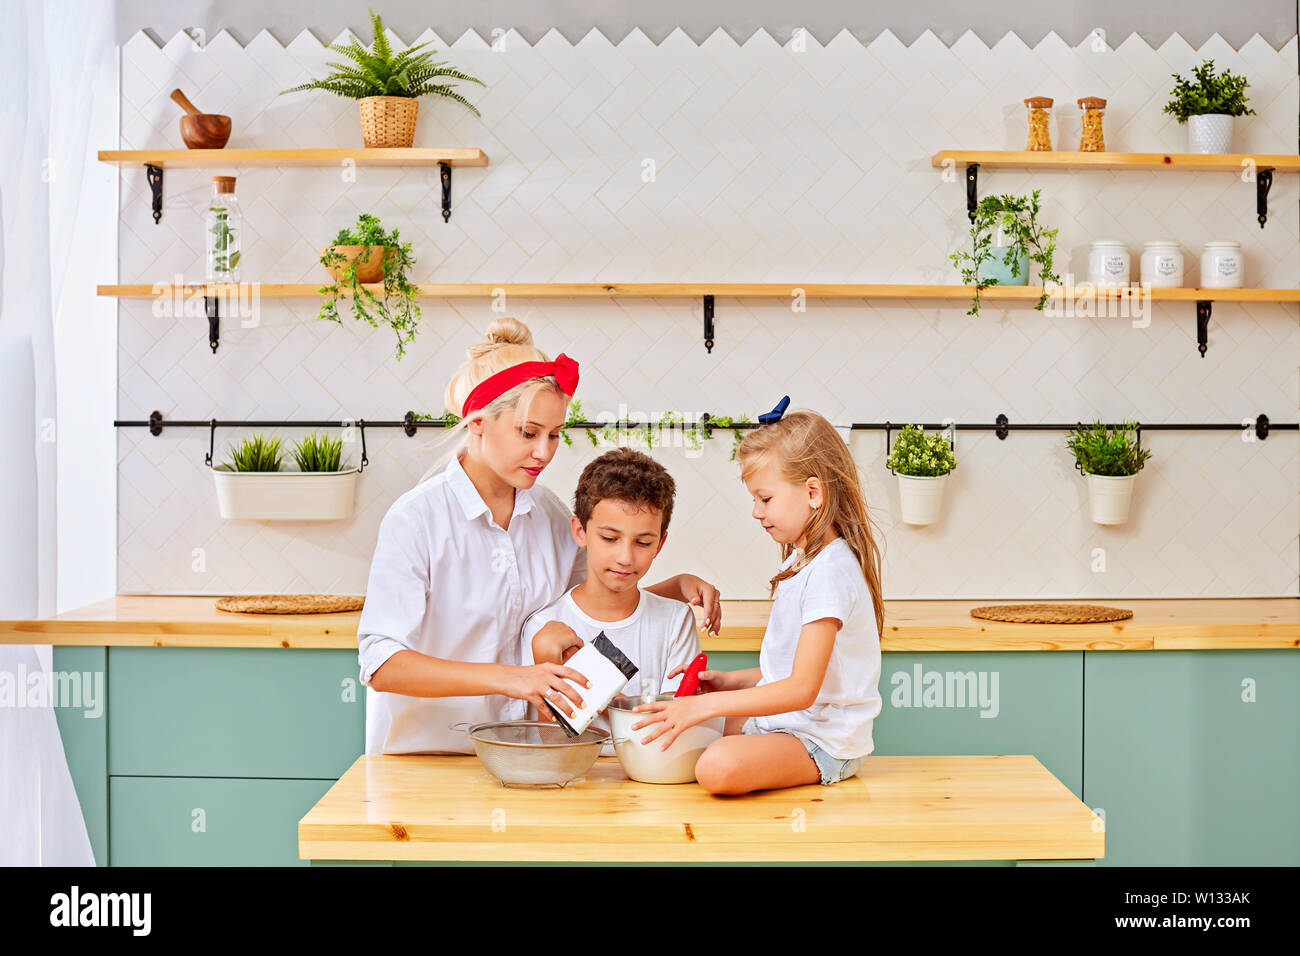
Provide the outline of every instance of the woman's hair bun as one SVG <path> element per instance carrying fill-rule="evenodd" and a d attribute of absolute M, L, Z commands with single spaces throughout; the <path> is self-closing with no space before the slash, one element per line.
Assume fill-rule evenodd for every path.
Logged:
<path fill-rule="evenodd" d="M 467 357 L 473 360 L 503 345 L 533 345 L 532 333 L 525 324 L 512 317 L 501 317 L 494 320 L 487 329 L 484 340 L 467 348 Z"/>

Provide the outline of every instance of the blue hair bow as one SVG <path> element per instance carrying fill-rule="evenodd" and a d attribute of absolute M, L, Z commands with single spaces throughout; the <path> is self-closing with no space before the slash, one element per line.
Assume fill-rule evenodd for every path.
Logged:
<path fill-rule="evenodd" d="M 790 398 L 787 394 L 779 401 L 771 412 L 766 413 L 759 415 L 758 420 L 760 425 L 770 424 L 779 421 L 783 416 L 790 402 Z"/>

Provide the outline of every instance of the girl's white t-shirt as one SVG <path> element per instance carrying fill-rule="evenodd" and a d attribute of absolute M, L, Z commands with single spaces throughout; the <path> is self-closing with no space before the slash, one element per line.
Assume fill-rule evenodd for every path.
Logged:
<path fill-rule="evenodd" d="M 403 494 L 392 505 L 380 525 L 357 633 L 361 682 L 366 685 L 366 753 L 474 753 L 470 737 L 452 725 L 523 719 L 528 702 L 500 695 L 424 698 L 374 690 L 370 685 L 372 674 L 395 653 L 405 648 L 442 659 L 515 665 L 525 664 L 519 635 L 523 622 L 532 612 L 549 605 L 586 577 L 586 553 L 574 542 L 570 527 L 571 511 L 555 494 L 539 484 L 516 491 L 513 514 L 506 529 L 500 528 L 456 456 L 444 470 Z"/>
<path fill-rule="evenodd" d="M 757 728 L 765 732 L 791 730 L 808 737 L 837 760 L 864 757 L 873 751 L 872 726 L 883 705 L 878 687 L 881 670 L 881 651 L 872 598 L 859 562 L 845 540 L 837 537 L 792 577 L 778 583 L 760 653 L 761 685 L 790 677 L 802 626 L 825 617 L 841 621 L 822 686 L 813 705 L 807 709 L 753 718 Z M 789 567 L 798 557 L 792 553 L 781 568 Z"/>
<path fill-rule="evenodd" d="M 599 621 L 585 614 L 574 602 L 571 589 L 556 603 L 533 614 L 524 624 L 522 633 L 525 663 L 534 663 L 531 640 L 546 623 L 557 620 L 571 627 L 587 645 L 602 632 L 639 669 L 620 692 L 630 696 L 646 692 L 658 694 L 675 692 L 680 683 L 682 674 L 667 680 L 666 675 L 676 667 L 689 665 L 701 652 L 694 616 L 689 604 L 641 590 L 637 607 L 629 617 L 616 621 Z M 593 719 L 591 726 L 609 732 L 610 726 L 607 717 L 602 714 Z M 602 752 L 613 754 L 613 749 L 608 743 Z"/>

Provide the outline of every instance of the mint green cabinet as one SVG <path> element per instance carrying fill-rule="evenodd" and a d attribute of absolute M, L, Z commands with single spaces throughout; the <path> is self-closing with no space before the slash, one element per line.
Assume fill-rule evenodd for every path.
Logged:
<path fill-rule="evenodd" d="M 260 865 L 271 866 L 306 865 L 298 858 L 297 823 L 336 781 L 332 780 L 289 780 L 145 777 L 111 777 L 110 786 L 111 863 L 115 866 L 228 866 Z"/>
<path fill-rule="evenodd" d="M 108 706 L 108 762 L 111 775 L 297 778 L 337 779 L 364 750 L 364 687 L 360 684 L 355 650 L 112 647 L 107 655 L 111 678 Z"/>
<path fill-rule="evenodd" d="M 109 858 L 108 830 L 107 729 L 108 722 L 106 702 L 99 698 L 92 707 L 79 706 L 55 707 L 55 714 L 69 771 L 81 806 L 96 865 L 107 866 Z M 83 685 L 93 687 L 102 695 L 107 695 L 106 647 L 54 646 L 51 665 L 56 674 L 79 675 Z"/>
<path fill-rule="evenodd" d="M 1104 813 L 1107 839 L 1106 865 L 1300 865 L 1300 654 L 1288 650 L 1210 651 L 1090 652 L 1086 654 L 1085 738 L 1086 804 Z"/>

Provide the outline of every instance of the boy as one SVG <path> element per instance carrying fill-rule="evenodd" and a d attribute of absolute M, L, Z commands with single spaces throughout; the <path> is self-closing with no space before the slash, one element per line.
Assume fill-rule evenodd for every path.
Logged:
<path fill-rule="evenodd" d="M 639 668 L 621 692 L 628 695 L 672 693 L 681 681 L 681 674 L 668 681 L 665 676 L 678 666 L 686 667 L 701 651 L 694 615 L 689 605 L 640 590 L 638 585 L 665 543 L 675 495 L 675 483 L 666 470 L 650 456 L 628 448 L 620 448 L 597 457 L 584 468 L 577 485 L 571 529 L 577 544 L 586 549 L 587 578 L 551 605 L 534 613 L 524 623 L 522 634 L 526 663 L 562 662 L 602 632 Z M 609 732 L 608 716 L 602 712 L 590 725 Z M 553 720 L 549 713 L 539 719 Z"/>

